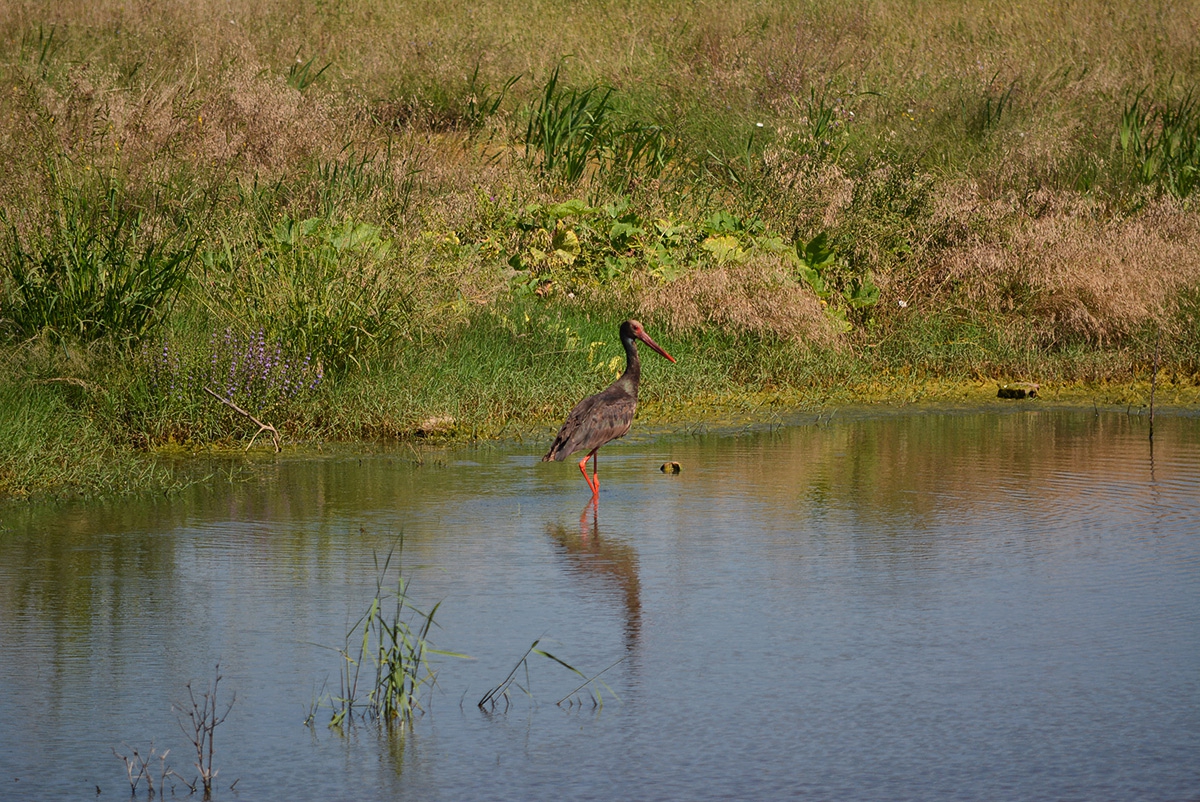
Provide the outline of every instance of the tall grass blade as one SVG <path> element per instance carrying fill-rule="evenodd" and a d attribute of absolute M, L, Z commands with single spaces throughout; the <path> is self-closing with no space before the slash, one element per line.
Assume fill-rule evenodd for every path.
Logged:
<path fill-rule="evenodd" d="M 624 657 L 618 660 L 594 676 L 589 677 L 571 664 L 539 647 L 540 639 L 534 641 L 510 671 L 501 683 L 487 691 L 477 704 L 479 709 L 489 713 L 494 712 L 497 705 L 502 701 L 506 711 L 510 703 L 509 689 L 515 686 L 531 699 L 533 698 L 529 676 L 529 657 L 536 656 L 544 658 L 563 667 L 585 680 L 556 703 L 559 706 L 576 696 L 581 690 L 597 682 L 616 698 L 616 694 L 598 678 L 604 673 L 622 661 Z M 604 703 L 600 691 L 595 690 L 590 693 L 594 706 L 600 707 Z M 523 686 L 515 680 L 520 671 L 525 672 L 526 682 Z"/>
<path fill-rule="evenodd" d="M 1141 184 L 1156 185 L 1167 193 L 1181 199 L 1189 196 L 1200 182 L 1200 114 L 1193 91 L 1189 90 L 1177 103 L 1156 105 L 1144 100 L 1144 89 L 1123 109 L 1118 129 L 1118 137 L 1123 155 L 1131 167 L 1135 177 Z"/>
<path fill-rule="evenodd" d="M 332 61 L 314 71 L 316 56 L 312 56 L 306 61 L 301 61 L 297 54 L 297 60 L 289 68 L 287 83 L 293 88 L 301 92 L 305 91 L 319 79 L 332 64 Z"/>
<path fill-rule="evenodd" d="M 564 702 L 573 699 L 579 692 L 593 683 L 597 683 L 610 693 L 615 698 L 619 698 L 615 692 L 605 683 L 598 679 L 605 673 L 617 665 L 624 661 L 625 657 L 621 657 L 599 672 L 591 677 L 585 677 L 585 682 L 573 689 L 556 703 L 557 706 L 562 706 Z M 603 699 L 599 690 L 592 691 L 592 697 L 597 707 L 603 707 Z"/>
<path fill-rule="evenodd" d="M 23 234 L 5 212 L 0 214 L 9 231 L 0 257 L 6 295 L 0 326 L 25 339 L 46 331 L 55 336 L 86 342 L 110 335 L 126 342 L 139 341 L 166 317 L 188 276 L 190 262 L 199 243 L 179 228 L 161 234 L 114 184 L 109 184 L 98 198 L 94 187 L 56 182 L 57 196 L 51 200 L 51 207 L 26 222 Z"/>

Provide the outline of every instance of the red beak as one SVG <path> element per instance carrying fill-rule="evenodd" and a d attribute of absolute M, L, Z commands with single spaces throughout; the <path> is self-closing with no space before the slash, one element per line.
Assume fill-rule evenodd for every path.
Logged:
<path fill-rule="evenodd" d="M 644 330 L 636 332 L 636 336 L 647 345 L 674 364 L 676 360 L 646 334 Z"/>

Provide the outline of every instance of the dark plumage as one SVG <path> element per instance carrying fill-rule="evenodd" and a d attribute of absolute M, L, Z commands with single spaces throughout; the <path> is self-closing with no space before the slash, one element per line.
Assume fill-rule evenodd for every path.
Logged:
<path fill-rule="evenodd" d="M 596 475 L 596 452 L 603 445 L 626 434 L 630 429 L 636 409 L 640 374 L 640 361 L 635 340 L 640 340 L 670 361 L 676 361 L 648 336 L 637 320 L 628 320 L 620 325 L 620 338 L 626 353 L 626 369 L 614 383 L 605 389 L 580 401 L 569 413 L 543 461 L 559 461 L 576 452 L 587 451 L 587 455 L 578 465 L 594 495 L 598 495 L 598 479 Z M 592 477 L 588 476 L 586 465 L 589 458 L 593 460 Z"/>

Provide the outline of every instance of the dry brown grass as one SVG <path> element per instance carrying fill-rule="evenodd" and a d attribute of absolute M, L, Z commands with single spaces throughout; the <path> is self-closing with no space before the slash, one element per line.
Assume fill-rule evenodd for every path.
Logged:
<path fill-rule="evenodd" d="M 461 84 L 478 62 L 482 77 L 494 85 L 514 74 L 529 76 L 517 91 L 527 96 L 567 56 L 567 76 L 578 84 L 601 79 L 632 91 L 669 86 L 677 96 L 712 98 L 745 108 L 751 98 L 787 116 L 793 98 L 825 84 L 879 91 L 903 104 L 918 96 L 1018 82 L 1020 102 L 1044 107 L 1085 95 L 1119 96 L 1131 87 L 1154 85 L 1196 72 L 1200 9 L 1193 3 L 1028 2 L 1001 6 L 983 2 L 954 5 L 931 0 L 866 4 L 827 0 L 795 6 L 762 7 L 731 0 L 615 7 L 611 4 L 503 3 L 422 4 L 360 0 L 330 9 L 282 0 L 179 0 L 170 4 L 104 0 L 66 0 L 50 5 L 32 0 L 8 0 L 0 31 L 11 52 L 32 29 L 57 25 L 67 51 L 80 63 L 112 64 L 118 73 L 143 64 L 134 83 L 167 83 L 187 73 L 201 90 L 239 69 L 283 75 L 298 56 L 334 62 L 322 84 L 368 108 L 401 101 L 417 90 Z M 879 105 L 879 113 L 894 114 L 896 102 Z"/>
<path fill-rule="evenodd" d="M 1111 98 L 1197 72 L 1200 9 L 1195 4 L 1123 2 L 1098 6 L 1093 2 L 949 5 L 938 2 L 853 3 L 826 1 L 771 9 L 738 2 L 662 3 L 647 7 L 551 3 L 422 5 L 361 0 L 330 10 L 281 0 L 182 0 L 168 4 L 105 0 L 68 0 L 50 5 L 32 0 L 5 0 L 0 33 L 10 64 L 37 60 L 32 34 L 55 26 L 60 55 L 74 65 L 71 75 L 51 82 L 62 97 L 42 99 L 67 144 L 89 138 L 69 128 L 72 120 L 114 127 L 109 137 L 159 152 L 170 146 L 173 159 L 226 159 L 244 153 L 252 171 L 318 152 L 336 152 L 376 123 L 401 124 L 434 93 L 462 87 L 475 65 L 493 87 L 515 74 L 527 76 L 514 91 L 525 99 L 565 57 L 567 78 L 578 84 L 602 79 L 635 94 L 676 97 L 681 109 L 702 101 L 748 113 L 772 112 L 784 128 L 803 114 L 793 101 L 815 86 L 850 93 L 868 89 L 884 96 L 864 103 L 859 113 L 885 126 L 910 105 L 947 109 L 993 88 L 1015 84 L 1014 103 L 1057 126 L 1074 124 L 1069 110 L 1098 95 Z M 334 66 L 304 98 L 282 83 L 291 65 L 310 56 Z M 66 97 L 79 108 L 74 115 L 62 106 Z"/>
<path fill-rule="evenodd" d="M 945 251 L 926 277 L 933 278 L 929 303 L 936 305 L 956 301 L 1001 313 L 1023 310 L 1031 315 L 1031 324 L 1046 339 L 1081 337 L 1103 345 L 1148 323 L 1171 316 L 1181 291 L 1200 282 L 1200 217 L 1173 202 L 1160 199 L 1131 217 L 1113 218 L 1077 198 L 1058 196 L 1047 192 L 1032 200 L 1040 206 L 1035 214 L 1020 210 L 1011 203 L 994 202 L 973 207 L 967 213 L 988 220 L 979 233 L 967 236 L 968 242 Z"/>
<path fill-rule="evenodd" d="M 714 327 L 730 333 L 749 332 L 792 340 L 804 344 L 831 345 L 837 341 L 837 332 L 810 288 L 793 280 L 786 265 L 777 256 L 758 256 L 743 264 L 717 266 L 692 272 L 672 282 L 649 282 L 634 292 L 634 303 L 640 317 L 677 333 L 693 332 Z"/>

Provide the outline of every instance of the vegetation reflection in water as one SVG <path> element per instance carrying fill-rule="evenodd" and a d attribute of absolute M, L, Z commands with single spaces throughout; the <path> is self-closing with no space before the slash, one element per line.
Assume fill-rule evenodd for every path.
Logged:
<path fill-rule="evenodd" d="M 109 748 L 125 742 L 185 750 L 169 708 L 189 678 L 206 675 L 217 658 L 238 704 L 218 735 L 217 765 L 241 792 L 307 798 L 464 797 L 490 787 L 498 798 L 518 798 L 542 782 L 628 794 L 662 783 L 668 797 L 714 798 L 737 788 L 761 795 L 804 791 L 835 798 L 987 796 L 1003 785 L 1042 791 L 1127 787 L 1140 798 L 1178 798 L 1191 788 L 1183 757 L 1200 739 L 1200 715 L 1186 688 L 1198 655 L 1196 578 L 1200 429 L 1194 417 L 1161 416 L 1152 452 L 1143 419 L 1122 414 L 1043 411 L 855 416 L 849 412 L 776 429 L 633 441 L 614 447 L 600 504 L 586 504 L 574 473 L 538 463 L 536 449 L 452 451 L 422 462 L 401 455 L 272 462 L 259 482 L 216 492 L 199 488 L 176 503 L 6 510 L 0 546 L 0 702 L 13 713 L 0 726 L 2 780 L 24 789 L 42 748 L 63 756 L 58 789 L 67 797 L 125 782 Z M 379 570 L 398 530 L 404 532 L 404 597 L 437 614 L 439 642 L 476 659 L 444 661 L 405 734 L 344 727 L 340 736 L 300 726 L 304 708 L 334 664 L 325 645 L 344 643 L 353 623 L 391 583 Z M 596 716 L 546 715 L 547 706 L 608 666 L 601 679 L 622 699 Z M 533 702 L 473 717 L 474 705 L 514 669 L 533 670 Z M 36 707 L 41 710 L 38 753 L 13 728 Z M 545 659 L 521 664 L 531 645 L 581 670 L 574 675 Z M 719 745 L 699 736 L 700 720 L 719 722 Z M 851 766 L 868 753 L 881 771 L 865 777 Z M 1092 723 L 1096 710 L 1125 722 L 1119 731 Z M 684 466 L 676 477 L 657 471 L 667 457 Z M 735 687 L 736 700 L 711 690 Z"/>

